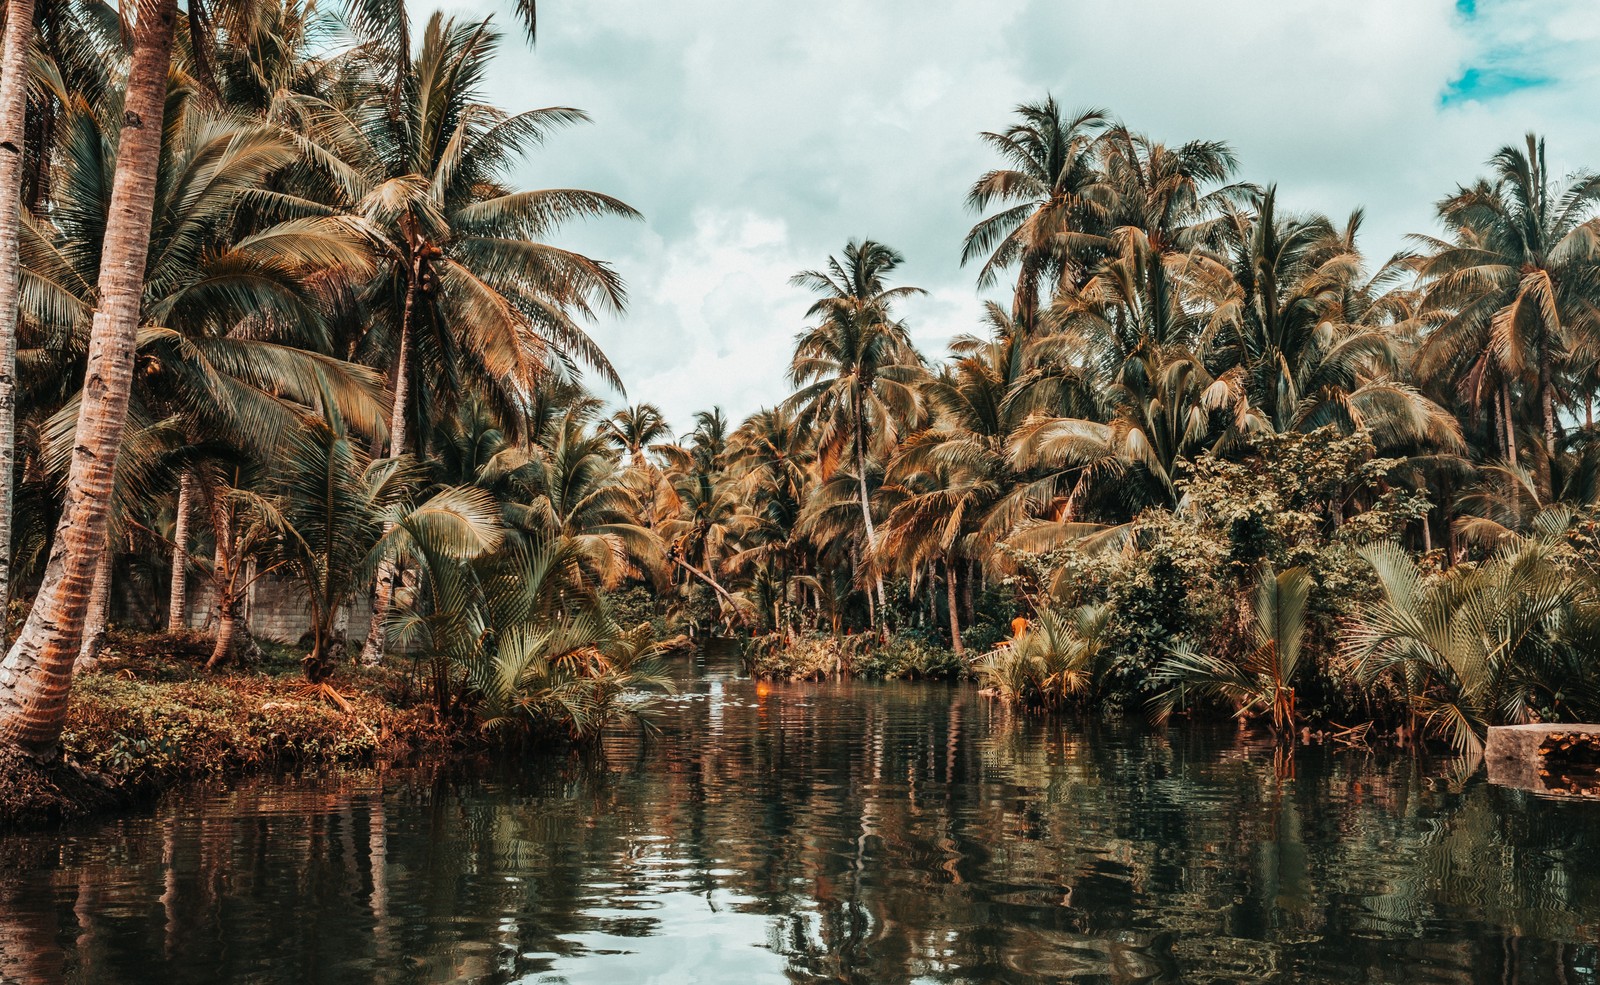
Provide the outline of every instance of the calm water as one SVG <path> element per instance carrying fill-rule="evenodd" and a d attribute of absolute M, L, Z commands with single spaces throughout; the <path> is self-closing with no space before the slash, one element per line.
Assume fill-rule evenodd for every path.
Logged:
<path fill-rule="evenodd" d="M 1310 751 L 1285 764 L 1259 743 L 1110 728 L 1089 732 L 1011 720 L 968 690 L 931 686 L 777 686 L 763 691 L 714 662 L 667 705 L 659 739 L 614 736 L 601 763 L 531 763 L 518 770 L 421 769 L 347 773 L 189 791 L 147 815 L 56 834 L 0 839 L 0 981 L 123 983 L 481 982 L 488 983 L 1083 982 L 1600 983 L 1600 805 L 1545 801 L 1400 759 Z"/>

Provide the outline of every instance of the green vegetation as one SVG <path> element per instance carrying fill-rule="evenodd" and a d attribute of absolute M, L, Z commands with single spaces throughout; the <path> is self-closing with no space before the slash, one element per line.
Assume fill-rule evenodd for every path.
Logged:
<path fill-rule="evenodd" d="M 918 351 L 899 309 L 920 290 L 897 282 L 901 253 L 865 238 L 792 280 L 816 296 L 795 327 L 789 396 L 737 423 L 712 407 L 680 437 L 648 402 L 611 410 L 585 388 L 582 370 L 621 383 L 584 324 L 627 298 L 616 270 L 553 243 L 570 220 L 637 215 L 598 191 L 518 189 L 508 177 L 524 156 L 585 115 L 573 108 L 503 109 L 484 102 L 481 83 L 503 41 L 493 26 L 433 16 L 415 33 L 398 7 L 350 5 L 348 44 L 312 43 L 335 12 L 269 1 L 178 20 L 171 0 L 143 0 L 127 33 L 108 7 L 38 9 L 48 31 L 25 95 L 29 162 L 15 243 L 0 238 L 1 307 L 16 312 L 16 428 L 0 421 L 0 463 L 14 452 L 15 507 L 5 514 L 7 590 L 27 612 L 0 678 L 0 741 L 41 762 L 60 751 L 101 766 L 148 746 L 155 772 L 174 750 L 140 731 L 180 704 L 256 725 L 260 716 L 195 683 L 179 694 L 101 681 L 67 700 L 102 645 L 112 598 L 166 596 L 146 630 L 208 626 L 211 671 L 251 654 L 250 600 L 265 588 L 297 598 L 308 615 L 297 655 L 311 696 L 343 709 L 361 685 L 348 668 L 414 662 L 434 721 L 499 740 L 593 740 L 607 725 L 648 711 L 637 692 L 662 689 L 665 646 L 720 632 L 749 639 L 747 661 L 762 676 L 977 677 L 1001 699 L 1039 710 L 1172 716 L 1215 712 L 1261 723 L 1281 739 L 1362 722 L 1474 751 L 1487 724 L 1600 715 L 1594 638 L 1600 472 L 1591 406 L 1600 384 L 1600 177 L 1547 174 L 1542 141 L 1507 147 L 1437 205 L 1442 231 L 1383 261 L 1362 254 L 1359 210 L 1344 221 L 1281 210 L 1275 187 L 1246 182 L 1224 143 L 1160 144 L 1097 110 L 1068 115 L 1052 99 L 1018 108 L 1010 127 L 981 136 L 998 157 L 966 201 L 978 218 L 961 247 L 982 289 L 1007 289 L 937 361 Z M 112 699 L 147 709 L 87 735 L 71 716 Z M 248 728 L 232 757 L 267 755 Z"/>

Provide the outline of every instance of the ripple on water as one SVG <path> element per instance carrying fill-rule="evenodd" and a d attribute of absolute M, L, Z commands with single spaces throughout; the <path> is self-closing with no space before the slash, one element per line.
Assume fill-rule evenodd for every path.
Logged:
<path fill-rule="evenodd" d="M 1304 750 L 1289 768 L 1269 745 L 1233 736 L 1066 726 L 1010 717 L 965 689 L 939 686 L 775 684 L 763 694 L 716 660 L 659 708 L 659 736 L 614 732 L 600 761 L 535 761 L 487 771 L 446 768 L 324 774 L 200 787 L 165 801 L 153 815 L 0 841 L 0 981 L 126 983 L 472 982 L 489 983 L 1092 982 L 1559 982 L 1600 985 L 1600 807 L 1524 798 L 1399 760 Z"/>

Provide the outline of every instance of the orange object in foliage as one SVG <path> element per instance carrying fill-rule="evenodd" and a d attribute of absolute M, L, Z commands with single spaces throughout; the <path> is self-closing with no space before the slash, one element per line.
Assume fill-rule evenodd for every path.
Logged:
<path fill-rule="evenodd" d="M 1011 621 L 1011 633 L 1014 638 L 1019 636 L 1029 628 L 1031 622 L 1025 617 L 1020 615 Z"/>

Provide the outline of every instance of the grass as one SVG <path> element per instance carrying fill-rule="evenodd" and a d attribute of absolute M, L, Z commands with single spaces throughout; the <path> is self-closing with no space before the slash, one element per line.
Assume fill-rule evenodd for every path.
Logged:
<path fill-rule="evenodd" d="M 30 827 L 63 821 L 144 800 L 184 781 L 317 764 L 368 763 L 454 742 L 455 728 L 437 723 L 427 707 L 408 699 L 412 688 L 404 671 L 346 671 L 329 682 L 348 706 L 347 711 L 307 688 L 291 648 L 269 647 L 256 668 L 207 674 L 199 668 L 210 648 L 195 648 L 184 636 L 118 638 L 109 642 L 98 669 L 75 679 L 60 762 L 42 768 L 10 756 L 0 763 L 0 827 Z"/>

